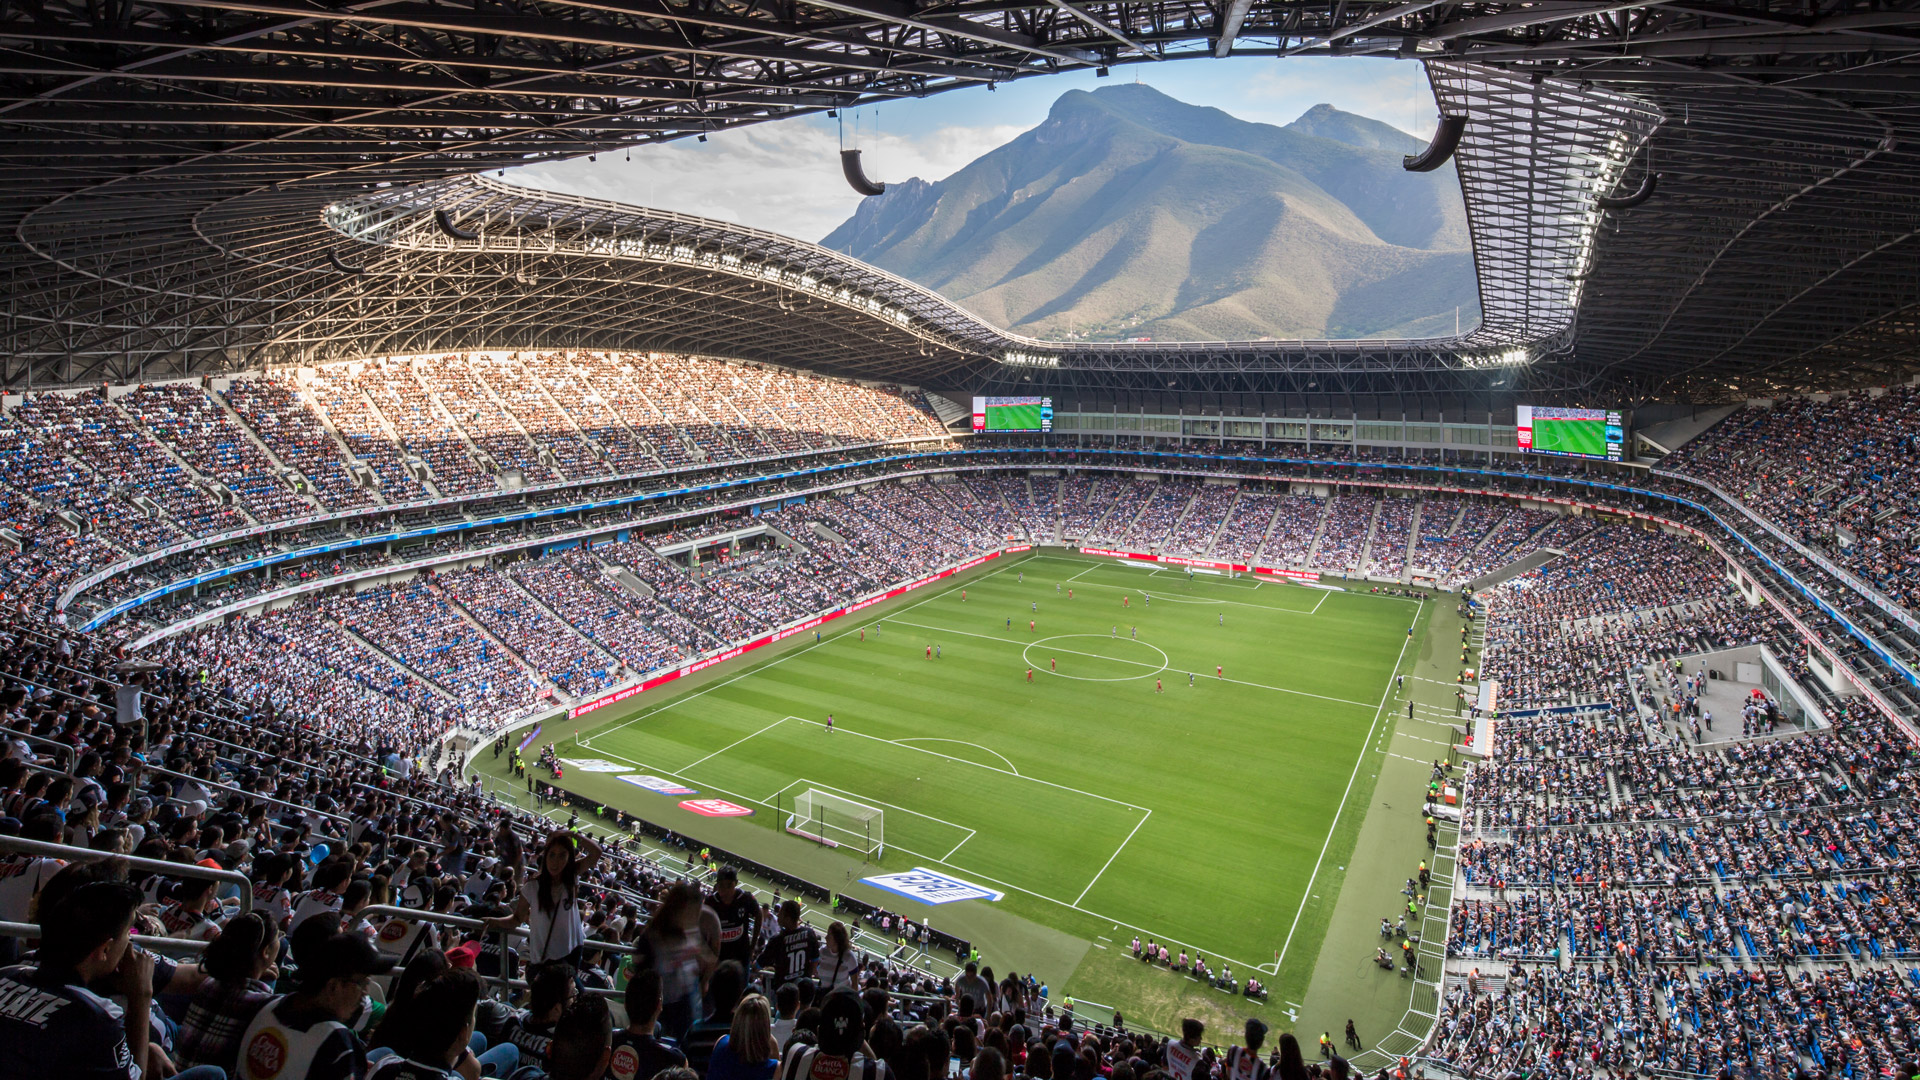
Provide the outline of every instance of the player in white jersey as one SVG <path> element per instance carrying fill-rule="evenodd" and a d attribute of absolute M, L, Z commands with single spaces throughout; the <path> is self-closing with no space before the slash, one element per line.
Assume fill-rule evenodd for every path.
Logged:
<path fill-rule="evenodd" d="M 1165 1041 L 1163 1052 L 1166 1070 L 1174 1080 L 1207 1080 L 1195 1072 L 1203 1054 L 1200 1041 L 1204 1033 L 1204 1024 L 1195 1018 L 1182 1019 L 1182 1037 L 1178 1041 L 1170 1038 Z"/>

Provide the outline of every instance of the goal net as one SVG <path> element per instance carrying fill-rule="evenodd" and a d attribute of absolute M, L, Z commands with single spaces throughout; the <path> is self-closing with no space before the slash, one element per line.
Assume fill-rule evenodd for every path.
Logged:
<path fill-rule="evenodd" d="M 820 789 L 809 787 L 795 797 L 791 811 L 786 820 L 786 830 L 826 846 L 847 848 L 877 859 L 884 853 L 883 810 Z"/>

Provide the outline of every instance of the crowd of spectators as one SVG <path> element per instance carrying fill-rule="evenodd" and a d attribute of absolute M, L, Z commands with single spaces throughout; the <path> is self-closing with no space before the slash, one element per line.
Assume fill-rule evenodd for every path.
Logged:
<path fill-rule="evenodd" d="M 1904 385 L 1877 392 L 1776 399 L 1767 405 L 1743 407 L 1663 461 L 1662 467 L 1709 481 L 1799 539 L 1830 556 L 1910 611 L 1920 611 L 1920 387 Z"/>
<path fill-rule="evenodd" d="M 1321 540 L 1323 527 L 1336 528 L 1331 516 L 1334 500 L 1300 495 L 1285 495 L 1274 498 L 1271 529 L 1257 559 L 1245 560 L 1275 567 L 1304 567 L 1315 564 L 1316 542 Z M 1352 566 L 1345 554 L 1328 550 L 1329 561 L 1317 564 L 1333 567 L 1333 559 L 1338 557 L 1338 567 L 1343 570 Z M 1360 543 L 1364 544 L 1365 520 L 1353 526 L 1361 534 Z M 1339 523 L 1340 528 L 1354 523 L 1350 514 Z M 1358 499 L 1351 502 L 1365 503 L 1371 500 Z"/>

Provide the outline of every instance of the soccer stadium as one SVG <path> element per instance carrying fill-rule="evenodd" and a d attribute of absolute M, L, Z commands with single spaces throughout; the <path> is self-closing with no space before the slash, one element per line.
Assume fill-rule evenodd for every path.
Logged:
<path fill-rule="evenodd" d="M 850 1080 L 1163 1080 L 1905 1078 L 1920 1074 L 1920 64 L 1920 4 L 1149 2 L 407 3 L 47 0 L 3 9 L 0 371 L 0 1078 Z M 1107 180 L 1092 203 L 1118 206 L 1160 182 L 1197 215 L 1267 168 L 1322 235 L 1361 236 L 1371 277 L 1335 302 L 1246 274 L 1214 309 L 1331 305 L 1325 336 L 1176 341 L 1138 316 L 1048 336 L 884 262 L 752 224 L 524 183 L 514 169 L 646 162 L 746 133 L 841 123 L 834 183 L 861 196 L 847 236 L 961 219 L 957 189 L 872 180 L 841 115 L 1122 74 L 1370 59 L 1417 74 L 1426 135 L 1328 125 L 1283 169 L 1204 138 L 1275 147 L 1139 92 L 1066 95 L 1048 123 L 1098 121 L 1213 170 Z M 1445 262 L 1392 230 L 1417 181 L 1451 201 L 1476 315 L 1431 282 Z M 1254 225 L 1208 218 L 1207 244 Z"/>

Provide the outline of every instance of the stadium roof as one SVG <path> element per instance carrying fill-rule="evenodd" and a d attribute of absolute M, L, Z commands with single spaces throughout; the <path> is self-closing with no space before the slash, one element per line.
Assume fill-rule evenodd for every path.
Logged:
<path fill-rule="evenodd" d="M 1913 370 L 1920 283 L 1920 119 L 1920 3 L 1753 2 L 1633 5 L 1563 0 L 1522 3 L 1086 3 L 1058 0 L 917 4 L 872 0 L 467 3 L 213 0 L 104 4 L 57 1 L 4 7 L 0 113 L 0 262 L 8 279 L 0 377 L 9 387 L 148 379 L 371 354 L 480 347 L 620 347 L 706 352 L 935 385 L 1338 393 L 1520 390 L 1572 399 L 1719 399 L 1889 381 Z M 1459 154 L 1486 320 L 1466 339 L 1419 342 L 1279 342 L 1064 346 L 1006 335 L 919 287 L 807 244 L 721 223 L 516 189 L 482 175 L 532 160 L 583 155 L 810 112 L 1074 69 L 1188 56 L 1387 55 L 1426 59 L 1441 111 L 1468 118 Z M 1609 211 L 1595 201 L 1645 189 L 1649 170 L 1660 176 L 1646 202 Z"/>

